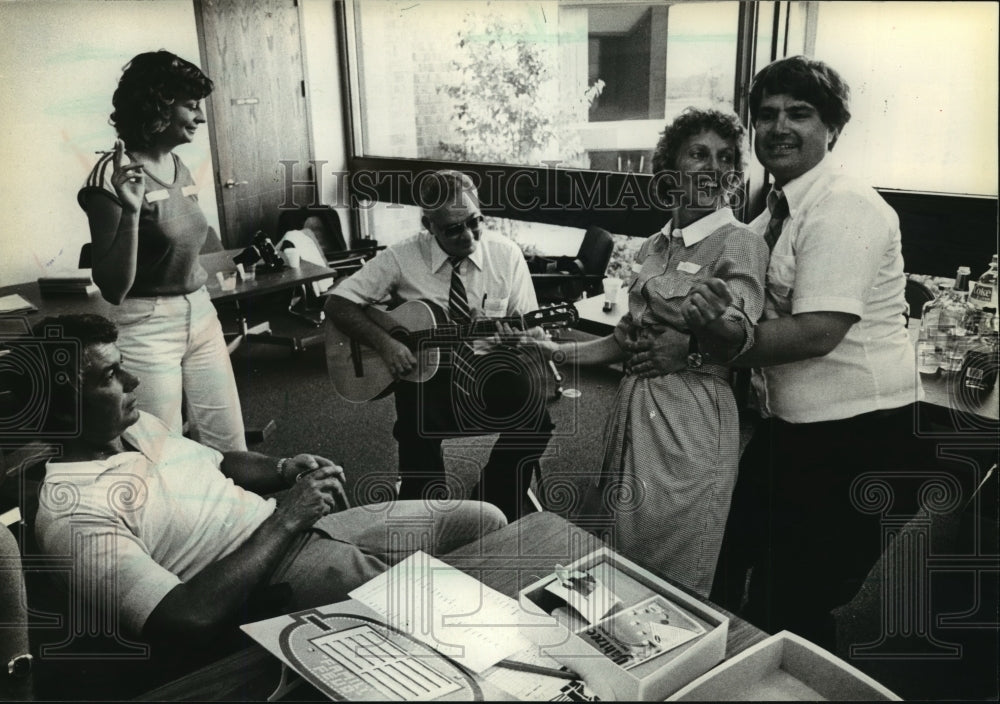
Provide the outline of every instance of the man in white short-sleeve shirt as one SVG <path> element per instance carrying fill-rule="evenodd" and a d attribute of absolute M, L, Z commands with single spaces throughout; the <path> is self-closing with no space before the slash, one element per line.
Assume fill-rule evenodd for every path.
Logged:
<path fill-rule="evenodd" d="M 895 517 L 912 513 L 917 505 L 905 488 L 907 472 L 928 466 L 930 456 L 913 435 L 914 404 L 921 396 L 914 354 L 906 329 L 903 262 L 898 217 L 872 188 L 836 171 L 829 154 L 850 117 L 847 86 L 835 71 L 821 62 L 799 56 L 775 61 L 756 75 L 750 93 L 755 152 L 774 180 L 766 209 L 752 224 L 773 247 L 766 280 L 767 301 L 764 317 L 755 328 L 754 345 L 727 364 L 752 368 L 762 420 L 743 455 L 712 598 L 736 610 L 743 599 L 747 568 L 752 568 L 744 615 L 767 631 L 791 630 L 829 648 L 834 646 L 833 608 L 851 599 L 882 550 L 880 516 L 858 504 L 856 480 L 865 475 L 891 483 L 896 501 L 891 510 Z M 711 279 L 692 290 L 682 312 L 703 348 L 725 360 L 732 345 L 717 320 L 731 298 L 724 282 Z"/>
<path fill-rule="evenodd" d="M 512 522 L 532 508 L 527 496 L 530 479 L 554 429 L 545 404 L 546 368 L 537 351 L 501 345 L 487 354 L 473 354 L 468 345 L 452 345 L 435 375 L 421 384 L 399 379 L 416 368 L 415 350 L 383 329 L 369 314 L 372 305 L 424 300 L 461 327 L 464 323 L 455 316 L 482 320 L 524 315 L 537 309 L 536 297 L 522 252 L 511 240 L 483 231 L 477 192 L 469 176 L 447 169 L 422 176 L 420 194 L 424 232 L 388 247 L 334 290 L 325 307 L 328 323 L 355 340 L 377 351 L 388 370 L 398 379 L 393 387 L 397 417 L 393 432 L 399 452 L 400 499 L 418 499 L 443 494 L 466 495 L 470 490 L 447 480 L 441 444 L 443 438 L 500 433 L 479 481 L 471 490 L 472 497 L 497 505 Z"/>
<path fill-rule="evenodd" d="M 35 333 L 48 341 L 79 340 L 79 368 L 70 372 L 55 354 L 49 361 L 54 390 L 48 416 L 62 423 L 78 417 L 79 435 L 61 441 L 62 455 L 47 463 L 34 525 L 35 536 L 43 553 L 73 558 L 68 587 L 75 601 L 117 635 L 151 641 L 206 641 L 225 634 L 263 602 L 287 612 L 344 600 L 348 593 L 419 547 L 434 553 L 448 552 L 506 524 L 498 509 L 475 502 L 457 502 L 438 512 L 420 502 L 392 502 L 349 509 L 343 487 L 345 470 L 324 458 L 306 453 L 280 459 L 246 451 L 219 452 L 173 433 L 161 420 L 137 410 L 134 392 L 140 381 L 123 368 L 114 324 L 97 315 L 72 315 L 42 320 Z M 266 500 L 259 493 L 286 492 Z"/>

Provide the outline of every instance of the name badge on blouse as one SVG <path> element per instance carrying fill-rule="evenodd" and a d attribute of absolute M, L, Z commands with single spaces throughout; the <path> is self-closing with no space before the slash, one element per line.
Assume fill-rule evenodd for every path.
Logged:
<path fill-rule="evenodd" d="M 632 262 L 631 267 L 632 272 L 637 274 L 641 273 L 642 269 L 642 264 L 637 262 Z"/>
<path fill-rule="evenodd" d="M 145 198 L 150 204 L 158 201 L 169 199 L 169 190 L 163 189 L 154 191 L 149 191 L 145 193 Z"/>
<path fill-rule="evenodd" d="M 187 197 L 188 196 L 196 195 L 200 190 L 200 186 L 196 185 L 190 185 L 182 187 L 181 191 L 183 196 Z"/>
<path fill-rule="evenodd" d="M 677 270 L 685 273 L 694 274 L 698 273 L 702 267 L 702 266 L 692 262 L 681 262 L 676 266 Z"/>

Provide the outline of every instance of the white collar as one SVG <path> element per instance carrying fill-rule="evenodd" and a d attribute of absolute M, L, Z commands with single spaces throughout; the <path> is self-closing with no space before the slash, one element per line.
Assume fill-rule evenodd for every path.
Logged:
<path fill-rule="evenodd" d="M 703 217 L 684 228 L 673 228 L 672 219 L 662 228 L 661 233 L 666 237 L 682 237 L 686 248 L 700 242 L 724 225 L 731 224 L 739 224 L 730 208 L 724 207 Z"/>
<path fill-rule="evenodd" d="M 832 160 L 825 156 L 822 160 L 807 172 L 787 182 L 780 189 L 772 186 L 772 193 L 783 194 L 788 204 L 790 217 L 794 216 L 797 208 L 813 185 L 821 178 L 832 170 Z"/>
<path fill-rule="evenodd" d="M 158 461 L 162 454 L 163 445 L 168 435 L 166 427 L 159 422 L 150 422 L 154 418 L 143 411 L 139 411 L 139 420 L 124 431 L 122 436 L 134 450 L 126 450 L 103 459 L 63 462 L 51 460 L 46 464 L 47 468 L 55 466 L 60 474 L 82 474 L 94 477 L 95 467 L 99 468 L 98 474 L 123 466 L 132 464 L 141 456 L 154 463 Z"/>
<path fill-rule="evenodd" d="M 431 251 L 431 268 L 432 272 L 438 272 L 445 263 L 448 263 L 450 256 L 443 250 L 433 234 L 425 230 L 426 235 L 429 239 Z M 472 254 L 465 258 L 479 269 L 483 270 L 483 246 L 487 233 L 483 231 L 479 240 L 476 248 Z"/>

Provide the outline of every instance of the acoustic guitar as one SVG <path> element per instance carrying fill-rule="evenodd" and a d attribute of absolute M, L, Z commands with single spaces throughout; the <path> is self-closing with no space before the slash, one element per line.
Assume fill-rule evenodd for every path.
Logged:
<path fill-rule="evenodd" d="M 476 339 L 483 340 L 497 333 L 496 322 L 500 321 L 522 330 L 537 326 L 547 329 L 570 327 L 578 321 L 578 312 L 572 304 L 562 304 L 540 309 L 522 316 L 498 319 L 482 318 L 466 325 L 457 325 L 449 321 L 446 314 L 437 305 L 421 300 L 413 300 L 387 311 L 371 307 L 365 310 L 374 322 L 409 347 L 417 359 L 417 366 L 399 379 L 420 384 L 434 376 L 440 365 L 442 350 L 462 348 L 470 351 Z M 329 376 L 337 393 L 346 400 L 360 403 L 378 398 L 386 394 L 396 379 L 377 351 L 351 338 L 341 331 L 328 319 L 326 323 L 326 356 Z"/>

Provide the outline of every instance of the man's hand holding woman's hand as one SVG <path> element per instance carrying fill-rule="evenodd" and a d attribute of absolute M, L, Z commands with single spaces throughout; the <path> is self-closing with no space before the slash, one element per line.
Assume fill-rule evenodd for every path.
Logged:
<path fill-rule="evenodd" d="M 681 307 L 681 313 L 690 329 L 698 333 L 719 333 L 723 324 L 722 316 L 734 300 L 725 281 L 717 278 L 709 278 L 692 287 Z"/>
<path fill-rule="evenodd" d="M 686 368 L 690 336 L 671 327 L 658 334 L 646 332 L 637 337 L 628 336 L 621 341 L 625 350 L 630 356 L 625 363 L 626 370 L 630 373 L 642 378 L 650 378 L 675 372 Z"/>

